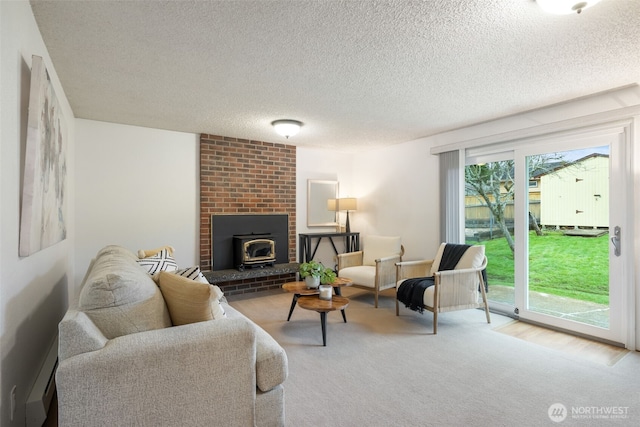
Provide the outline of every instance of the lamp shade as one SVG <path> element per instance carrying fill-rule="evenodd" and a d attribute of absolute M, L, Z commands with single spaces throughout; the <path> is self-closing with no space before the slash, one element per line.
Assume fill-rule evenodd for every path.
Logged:
<path fill-rule="evenodd" d="M 338 206 L 340 211 L 353 211 L 357 210 L 357 199 L 355 198 L 342 198 L 338 199 Z"/>
<path fill-rule="evenodd" d="M 330 211 L 335 212 L 338 210 L 337 207 L 337 199 L 328 199 L 327 202 L 327 210 Z"/>
<path fill-rule="evenodd" d="M 563 14 L 580 13 L 584 10 L 598 3 L 601 0 L 586 0 L 582 1 L 576 0 L 536 0 L 540 8 L 541 8 L 546 12 L 554 14 Z"/>
<path fill-rule="evenodd" d="M 299 131 L 302 125 L 301 121 L 291 120 L 277 120 L 272 122 L 272 126 L 274 126 L 275 131 L 282 136 L 286 137 L 287 139 L 291 136 L 296 135 Z"/>

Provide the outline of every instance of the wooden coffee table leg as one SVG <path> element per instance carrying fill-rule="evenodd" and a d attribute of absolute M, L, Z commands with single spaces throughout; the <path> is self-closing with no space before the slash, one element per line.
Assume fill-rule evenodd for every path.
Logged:
<path fill-rule="evenodd" d="M 334 290 L 336 295 L 341 296 L 341 287 L 337 286 L 333 288 L 335 289 Z M 345 311 L 343 308 L 341 311 L 344 323 L 347 323 Z"/>
<path fill-rule="evenodd" d="M 302 309 L 313 310 L 320 313 L 320 317 L 323 337 L 323 346 L 326 346 L 327 324 L 327 312 L 339 310 L 344 310 L 349 304 L 349 300 L 346 298 L 338 296 L 334 296 L 331 301 L 321 300 L 318 295 L 308 296 L 299 296 L 298 304 Z"/>
<path fill-rule="evenodd" d="M 325 312 L 320 312 L 321 322 L 322 332 L 323 342 L 323 346 L 326 346 L 326 323 L 327 313 Z"/>
<path fill-rule="evenodd" d="M 291 305 L 287 321 L 289 321 L 291 317 L 295 307 L 300 294 L 294 294 L 293 296 Z"/>

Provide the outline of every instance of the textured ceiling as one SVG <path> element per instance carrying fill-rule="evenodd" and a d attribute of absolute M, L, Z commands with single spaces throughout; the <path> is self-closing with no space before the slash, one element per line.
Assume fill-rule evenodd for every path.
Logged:
<path fill-rule="evenodd" d="M 357 150 L 402 142 L 635 83 L 640 82 L 640 0 L 605 0 L 580 14 L 557 16 L 543 13 L 532 0 L 266 1 L 31 1 L 36 20 L 76 117 L 163 129 L 339 149 Z M 296 119 L 305 123 L 300 133 L 288 141 L 274 133 L 270 123 L 277 119 Z"/>

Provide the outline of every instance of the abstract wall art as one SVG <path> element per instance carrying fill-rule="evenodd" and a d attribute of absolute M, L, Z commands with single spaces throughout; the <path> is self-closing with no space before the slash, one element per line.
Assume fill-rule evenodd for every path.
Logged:
<path fill-rule="evenodd" d="M 41 57 L 33 55 L 32 60 L 32 68 L 29 99 L 29 105 L 22 199 L 19 251 L 20 256 L 27 256 L 64 240 L 67 234 L 66 219 L 66 188 L 67 174 L 66 151 L 67 139 L 65 122 L 48 73 Z"/>

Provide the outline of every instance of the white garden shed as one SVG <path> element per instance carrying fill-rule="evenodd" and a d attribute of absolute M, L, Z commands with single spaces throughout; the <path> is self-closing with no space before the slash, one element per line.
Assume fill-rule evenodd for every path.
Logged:
<path fill-rule="evenodd" d="M 594 153 L 541 175 L 538 177 L 540 181 L 540 224 L 548 227 L 582 227 L 605 228 L 609 226 L 609 156 L 605 154 Z"/>

